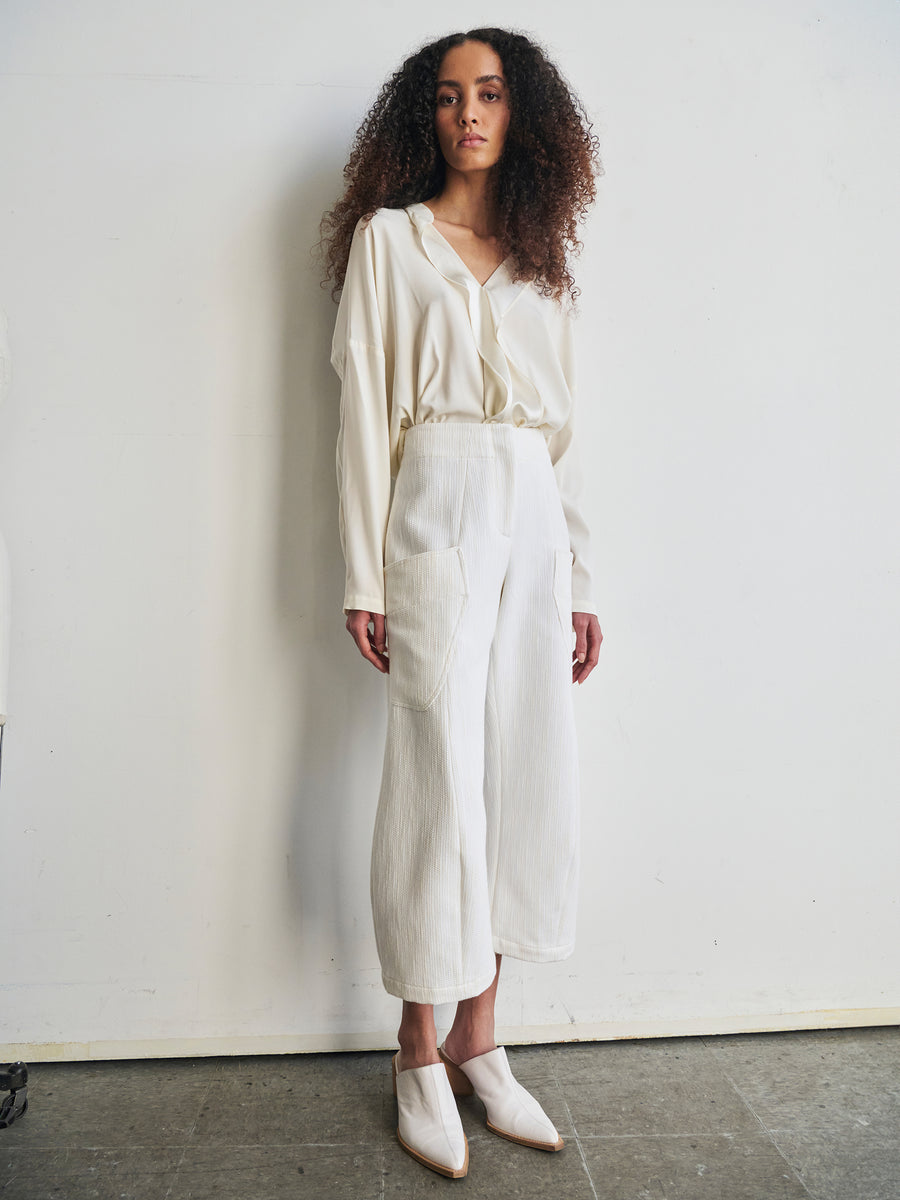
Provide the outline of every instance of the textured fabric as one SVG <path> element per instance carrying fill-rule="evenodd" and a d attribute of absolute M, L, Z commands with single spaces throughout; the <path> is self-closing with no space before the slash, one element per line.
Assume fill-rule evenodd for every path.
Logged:
<path fill-rule="evenodd" d="M 579 784 L 572 686 L 571 554 L 567 526 L 544 433 L 503 423 L 428 422 L 408 429 L 386 533 L 385 600 L 389 659 L 387 736 L 371 857 L 372 912 L 384 986 L 389 993 L 420 1003 L 441 1003 L 479 994 L 493 982 L 496 952 L 531 961 L 563 960 L 574 950 L 578 874 Z"/>
<path fill-rule="evenodd" d="M 566 545 L 573 552 L 573 610 L 596 613 L 589 562 L 589 532 L 582 510 L 582 473 L 574 422 L 575 364 L 572 316 L 557 302 L 542 295 L 534 285 L 514 281 L 505 261 L 482 287 L 435 225 L 428 205 L 417 203 L 402 209 L 381 209 L 355 230 L 333 337 L 331 362 L 342 381 L 340 425 L 336 451 L 340 534 L 346 565 L 343 608 L 384 613 L 384 544 L 391 503 L 391 481 L 397 476 L 407 432 L 418 423 L 485 422 L 540 429 L 546 440 L 567 525 Z"/>

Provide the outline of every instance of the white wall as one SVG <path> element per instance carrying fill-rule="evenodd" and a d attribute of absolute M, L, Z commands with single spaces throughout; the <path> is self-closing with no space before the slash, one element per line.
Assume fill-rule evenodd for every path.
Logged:
<path fill-rule="evenodd" d="M 334 309 L 309 259 L 320 214 L 335 198 L 350 137 L 383 77 L 423 39 L 486 22 L 521 25 L 543 39 L 582 94 L 601 138 L 606 172 L 580 264 L 583 435 L 604 641 L 599 669 L 577 695 L 585 810 L 580 945 L 569 961 L 539 966 L 504 960 L 497 1017 L 505 1041 L 896 1022 L 900 1009 L 897 875 L 900 561 L 897 385 L 900 11 L 887 0 L 698 0 L 610 5 L 464 2 L 443 16 L 406 0 L 390 6 L 303 6 L 285 1 L 134 5 L 8 0 L 0 16 L 3 124 L 0 307 L 8 315 L 12 386 L 0 416 L 0 521 L 8 542 L 14 590 L 9 710 L 0 793 L 2 1058 L 55 1059 L 392 1045 L 401 1003 L 382 990 L 369 910 L 368 859 L 384 736 L 384 678 L 361 660 L 344 629 L 334 470 L 338 387 L 327 360 Z"/>

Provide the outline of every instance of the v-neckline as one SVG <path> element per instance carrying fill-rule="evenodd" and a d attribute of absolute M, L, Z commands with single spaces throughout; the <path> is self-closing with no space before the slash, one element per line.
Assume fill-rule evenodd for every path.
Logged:
<path fill-rule="evenodd" d="M 435 223 L 434 212 L 423 202 L 417 202 L 417 206 L 425 210 L 428 215 L 433 233 L 439 237 L 444 245 L 450 250 L 476 287 L 483 291 L 487 289 L 510 260 L 511 255 L 507 255 L 495 268 L 484 282 L 480 283 L 465 261 L 450 241 L 440 232 Z"/>

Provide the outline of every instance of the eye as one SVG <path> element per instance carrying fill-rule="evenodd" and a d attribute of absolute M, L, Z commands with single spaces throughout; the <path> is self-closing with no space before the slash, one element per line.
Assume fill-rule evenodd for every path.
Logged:
<path fill-rule="evenodd" d="M 450 94 L 443 94 L 438 97 L 438 105 L 449 106 L 457 101 L 457 96 Z"/>
<path fill-rule="evenodd" d="M 491 99 L 499 100 L 501 96 L 497 93 L 491 92 L 484 93 L 484 99 L 492 98 Z"/>

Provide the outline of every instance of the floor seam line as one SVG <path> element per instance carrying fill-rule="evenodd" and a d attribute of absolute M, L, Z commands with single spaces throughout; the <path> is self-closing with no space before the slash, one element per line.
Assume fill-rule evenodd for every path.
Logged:
<path fill-rule="evenodd" d="M 810 1189 L 805 1181 L 774 1139 L 771 1132 L 755 1110 L 752 1104 L 732 1077 L 726 1068 L 721 1068 L 723 1076 L 728 1082 L 742 1103 L 761 1129 L 769 1143 L 789 1170 L 796 1181 L 803 1189 L 804 1193 L 812 1200 L 820 1200 Z"/>
<path fill-rule="evenodd" d="M 584 1171 L 594 1200 L 599 1200 L 599 1198 L 576 1126 L 566 1096 L 560 1083 L 552 1050 L 549 1056 L 553 1075 L 560 1093 L 560 1096 L 572 1129 L 575 1142 Z"/>

